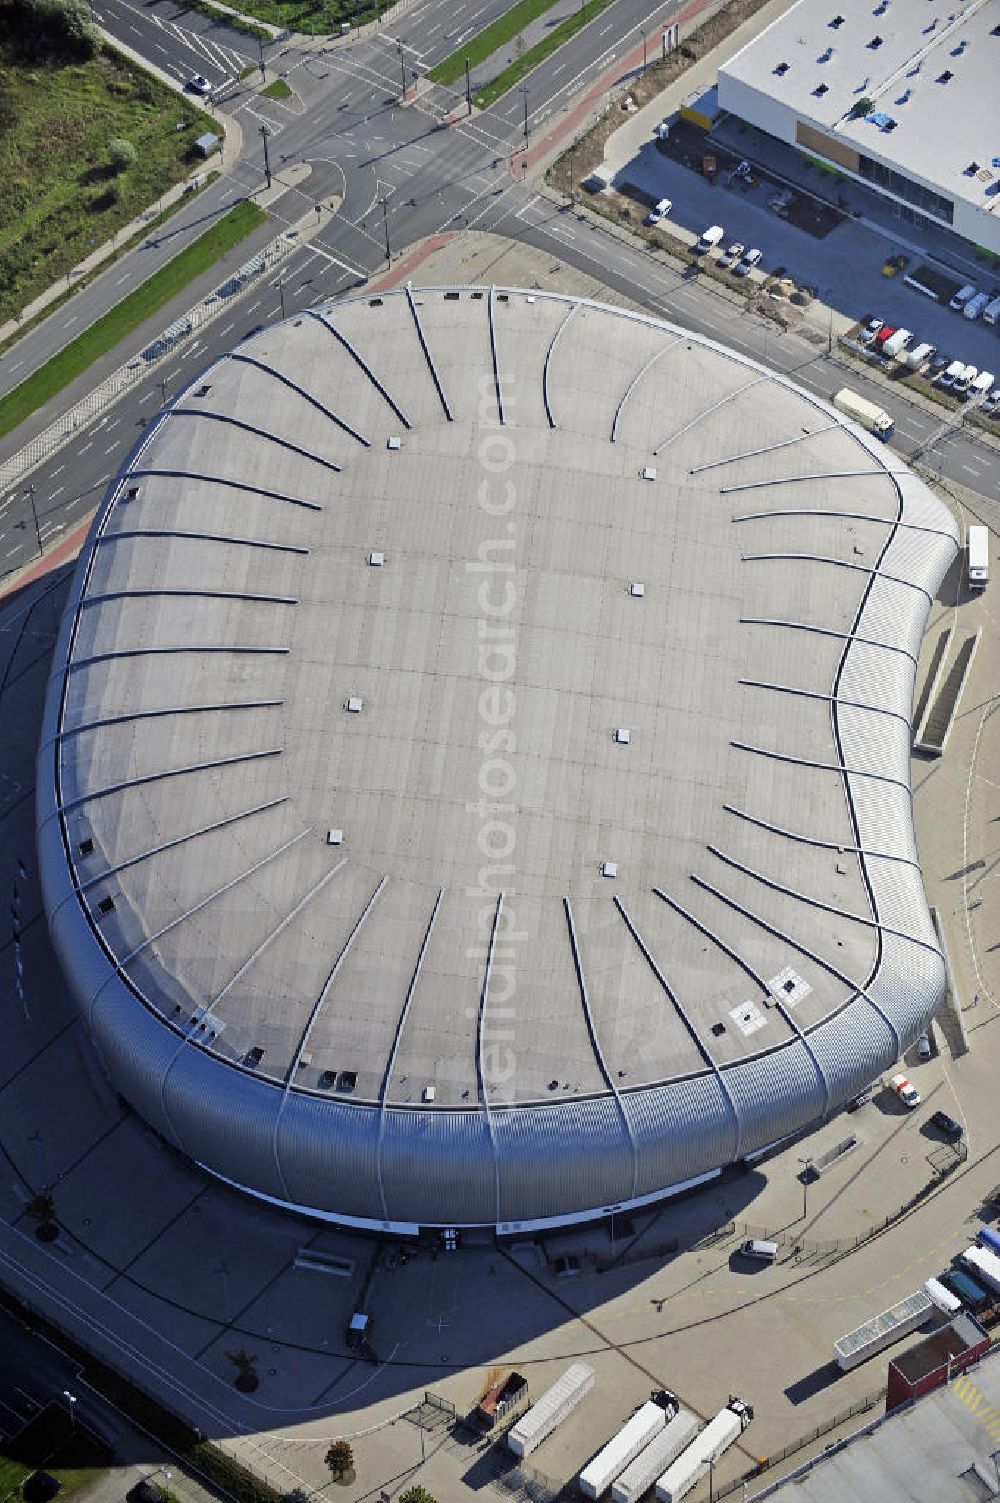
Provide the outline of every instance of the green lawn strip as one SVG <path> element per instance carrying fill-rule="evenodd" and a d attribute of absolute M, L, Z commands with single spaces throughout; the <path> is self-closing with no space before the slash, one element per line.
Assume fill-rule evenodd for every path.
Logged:
<path fill-rule="evenodd" d="M 284 79 L 278 78 L 261 90 L 262 95 L 270 98 L 281 99 L 292 97 L 294 92 Z"/>
<path fill-rule="evenodd" d="M 428 77 L 434 82 L 448 86 L 463 76 L 466 60 L 472 68 L 483 62 L 497 50 L 515 37 L 530 23 L 550 9 L 557 0 L 519 0 L 516 4 L 466 43 L 429 70 Z"/>
<path fill-rule="evenodd" d="M 342 23 L 348 23 L 352 29 L 377 19 L 393 4 L 395 0 L 374 0 L 359 5 L 358 0 L 239 0 L 243 16 L 253 16 L 272 25 L 294 32 L 340 36 Z M 212 0 L 184 0 L 200 10 L 207 10 Z"/>
<path fill-rule="evenodd" d="M 588 0 L 581 9 L 565 19 L 550 31 L 548 35 L 525 52 L 475 95 L 475 102 L 478 107 L 485 108 L 492 104 L 572 37 L 598 16 L 611 4 L 611 0 Z"/>
<path fill-rule="evenodd" d="M 266 41 L 273 40 L 272 35 L 268 30 L 255 24 L 241 15 L 231 14 L 220 9 L 209 0 L 180 0 L 184 7 L 204 15 L 221 24 L 255 38 L 260 38 Z"/>
<path fill-rule="evenodd" d="M 4 1503 L 8 1498 L 20 1496 L 20 1487 L 25 1478 L 30 1474 L 31 1468 L 0 1454 L 0 1503 Z"/>
<path fill-rule="evenodd" d="M 0 437 L 8 433 L 93 364 L 268 218 L 253 201 L 247 200 L 234 207 L 223 218 L 12 391 L 0 400 Z"/>

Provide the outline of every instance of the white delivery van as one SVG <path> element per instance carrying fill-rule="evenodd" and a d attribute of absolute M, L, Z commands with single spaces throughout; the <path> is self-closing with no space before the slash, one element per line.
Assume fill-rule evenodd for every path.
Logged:
<path fill-rule="evenodd" d="M 971 320 L 978 318 L 984 311 L 990 301 L 990 295 L 986 291 L 977 294 L 965 304 L 962 311 L 965 318 Z"/>
<path fill-rule="evenodd" d="M 989 532 L 987 526 L 977 525 L 969 525 L 967 533 L 967 579 L 969 588 L 979 590 L 987 587 L 989 574 Z"/>
<path fill-rule="evenodd" d="M 714 225 L 707 228 L 694 247 L 696 253 L 704 253 L 720 244 L 724 237 L 724 230 L 722 226 Z"/>
<path fill-rule="evenodd" d="M 993 373 L 983 369 L 976 377 L 972 384 L 970 393 L 973 398 L 985 398 L 993 388 L 995 383 L 995 377 Z"/>
<path fill-rule="evenodd" d="M 985 308 L 983 312 L 983 316 L 984 320 L 987 324 L 994 325 L 1000 322 L 1000 296 L 996 296 Z"/>
<path fill-rule="evenodd" d="M 906 352 L 905 357 L 905 363 L 912 370 L 918 371 L 931 360 L 937 352 L 934 345 L 928 342 L 922 342 L 913 349 Z"/>
<path fill-rule="evenodd" d="M 970 284 L 966 284 L 957 291 L 950 301 L 948 306 L 955 311 L 962 311 L 970 299 L 976 296 L 976 289 L 974 285 Z"/>
<path fill-rule="evenodd" d="M 912 342 L 914 336 L 912 332 L 904 328 L 899 328 L 883 344 L 883 355 L 887 358 L 894 358 L 903 353 Z"/>

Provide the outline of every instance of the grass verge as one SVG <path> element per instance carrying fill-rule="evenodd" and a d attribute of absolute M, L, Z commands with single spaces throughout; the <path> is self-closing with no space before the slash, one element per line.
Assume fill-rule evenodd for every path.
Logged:
<path fill-rule="evenodd" d="M 227 213 L 222 219 L 17 387 L 0 400 L 0 437 L 10 432 L 158 310 L 205 270 L 266 220 L 266 214 L 251 200 L 245 200 Z"/>
<path fill-rule="evenodd" d="M 481 108 L 486 108 L 507 92 L 526 75 L 605 10 L 612 0 L 588 0 L 583 6 L 552 29 L 547 36 L 525 52 L 475 95 L 475 104 Z"/>
<path fill-rule="evenodd" d="M 428 71 L 428 77 L 434 82 L 444 85 L 451 85 L 464 74 L 466 58 L 472 68 L 482 63 L 498 49 L 518 35 L 527 25 L 551 8 L 556 0 L 519 0 L 513 7 Z"/>
<path fill-rule="evenodd" d="M 349 23 L 352 29 L 378 19 L 396 0 L 336 0 L 239 0 L 242 13 L 286 30 L 308 34 L 340 36 L 343 23 Z M 229 18 L 221 17 L 209 0 L 183 0 L 200 10 L 209 10 L 226 25 Z"/>
<path fill-rule="evenodd" d="M 0 323 L 16 316 L 40 294 L 124 227 L 191 171 L 193 139 L 208 130 L 221 135 L 220 126 L 193 103 L 109 48 L 83 64 L 50 59 L 26 67 L 0 22 L 0 279 Z M 109 144 L 114 139 L 126 140 L 135 150 L 136 160 L 117 172 L 110 163 Z"/>
<path fill-rule="evenodd" d="M 276 79 L 261 90 L 263 96 L 275 99 L 283 99 L 291 97 L 294 92 L 284 79 Z"/>

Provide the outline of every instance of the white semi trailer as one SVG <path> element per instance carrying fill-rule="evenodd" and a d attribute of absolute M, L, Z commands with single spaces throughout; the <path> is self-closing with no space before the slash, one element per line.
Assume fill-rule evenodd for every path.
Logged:
<path fill-rule="evenodd" d="M 525 1457 L 535 1450 L 572 1411 L 594 1384 L 594 1371 L 584 1363 L 573 1363 L 550 1387 L 510 1430 L 507 1437 L 508 1448 L 519 1458 Z"/>
<path fill-rule="evenodd" d="M 678 1503 L 714 1463 L 749 1425 L 753 1417 L 752 1407 L 739 1398 L 731 1397 L 726 1407 L 720 1411 L 656 1482 L 655 1493 L 660 1503 Z"/>
<path fill-rule="evenodd" d="M 601 1497 L 624 1470 L 666 1426 L 668 1418 L 677 1413 L 678 1406 L 674 1396 L 663 1391 L 640 1406 L 621 1429 L 613 1436 L 584 1469 L 579 1478 L 579 1490 L 584 1497 L 595 1500 Z"/>
<path fill-rule="evenodd" d="M 698 1419 L 688 1411 L 681 1409 L 652 1442 L 631 1462 L 614 1483 L 611 1492 L 612 1503 L 636 1503 L 655 1484 L 693 1439 L 698 1429 Z"/>

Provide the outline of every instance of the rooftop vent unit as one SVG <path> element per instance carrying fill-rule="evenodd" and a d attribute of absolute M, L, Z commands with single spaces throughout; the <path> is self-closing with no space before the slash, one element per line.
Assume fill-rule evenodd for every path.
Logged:
<path fill-rule="evenodd" d="M 880 0 L 880 2 L 873 10 L 872 14 L 877 17 L 885 14 L 889 7 L 889 0 Z"/>
<path fill-rule="evenodd" d="M 105 916 L 111 913 L 115 907 L 114 899 L 110 896 L 106 896 L 99 901 L 98 908 L 101 915 Z"/>
<path fill-rule="evenodd" d="M 323 1089 L 331 1089 L 335 1087 L 338 1075 L 336 1070 L 327 1069 L 321 1072 L 318 1084 Z"/>
<path fill-rule="evenodd" d="M 631 581 L 629 584 L 629 594 L 634 598 L 640 598 L 644 597 L 645 590 L 644 583 L 640 581 Z"/>
<path fill-rule="evenodd" d="M 607 878 L 613 879 L 617 878 L 618 872 L 618 865 L 614 862 L 604 862 L 601 867 L 601 875 Z"/>
<path fill-rule="evenodd" d="M 829 25 L 831 29 L 837 29 L 844 24 L 845 19 L 843 16 L 838 14 L 830 20 Z"/>
<path fill-rule="evenodd" d="M 897 106 L 902 106 L 910 100 L 912 91 L 908 86 L 904 91 L 902 95 L 897 98 L 895 102 Z"/>
<path fill-rule="evenodd" d="M 972 161 L 964 170 L 964 175 L 968 177 L 975 176 L 979 170 L 979 165 L 976 161 Z"/>
<path fill-rule="evenodd" d="M 822 97 L 828 90 L 828 86 L 825 84 L 819 84 L 812 92 L 815 97 Z"/>
<path fill-rule="evenodd" d="M 436 1098 L 436 1089 L 435 1085 L 431 1084 L 424 1087 L 422 1095 L 422 1098 L 425 1103 L 433 1103 Z"/>
<path fill-rule="evenodd" d="M 616 743 L 625 745 L 630 744 L 631 733 L 629 728 L 625 727 L 618 727 L 615 731 L 615 736 L 614 738 Z"/>
<path fill-rule="evenodd" d="M 195 393 L 196 398 L 202 398 L 207 396 L 211 390 L 211 384 L 204 384 Z"/>
<path fill-rule="evenodd" d="M 889 116 L 882 125 L 881 128 L 885 134 L 893 131 L 897 126 L 896 120 Z"/>
<path fill-rule="evenodd" d="M 79 842 L 79 851 L 82 856 L 87 856 L 93 853 L 94 847 L 94 843 L 93 838 L 86 837 Z"/>
<path fill-rule="evenodd" d="M 641 470 L 641 479 L 648 481 L 655 481 L 657 472 L 655 467 L 647 466 Z"/>
<path fill-rule="evenodd" d="M 383 306 L 383 299 L 380 297 L 376 297 L 369 300 L 369 306 L 372 307 Z"/>
<path fill-rule="evenodd" d="M 991 30 L 990 35 L 996 37 L 1000 37 L 1000 25 L 997 25 Z"/>
<path fill-rule="evenodd" d="M 340 1071 L 337 1077 L 336 1088 L 338 1092 L 350 1093 L 355 1090 L 357 1083 L 357 1072 L 350 1070 Z"/>
<path fill-rule="evenodd" d="M 342 844 L 344 838 L 342 829 L 330 828 L 327 833 L 327 844 L 333 846 L 338 846 Z"/>
<path fill-rule="evenodd" d="M 387 448 L 391 451 L 397 451 L 401 449 L 401 439 L 397 436 L 390 436 L 387 441 Z"/>
<path fill-rule="evenodd" d="M 726 1031 L 726 1025 L 721 1022 L 717 1022 L 711 1026 L 711 1032 L 713 1036 L 718 1037 L 722 1036 Z"/>
<path fill-rule="evenodd" d="M 139 496 L 139 485 L 132 485 L 127 488 L 126 493 L 126 499 L 130 500 L 135 499 Z"/>
<path fill-rule="evenodd" d="M 968 45 L 968 39 L 964 37 L 950 53 L 951 57 L 958 57 L 962 55 Z"/>
<path fill-rule="evenodd" d="M 369 556 L 369 565 L 374 568 L 383 567 L 385 563 L 385 556 L 383 552 L 379 551 L 372 551 Z"/>
<path fill-rule="evenodd" d="M 361 712 L 363 708 L 363 699 L 359 696 L 349 696 L 345 703 L 345 710 L 350 713 L 357 714 Z"/>
<path fill-rule="evenodd" d="M 817 59 L 817 63 L 821 65 L 830 61 L 834 55 L 834 49 L 832 46 L 828 46 L 825 50 Z"/>
<path fill-rule="evenodd" d="M 253 1046 L 246 1054 L 243 1062 L 247 1067 L 255 1069 L 259 1066 L 265 1054 L 265 1049 L 260 1046 Z"/>
<path fill-rule="evenodd" d="M 876 50 L 880 48 L 883 43 L 883 39 L 878 34 L 871 39 L 867 45 L 868 50 Z"/>
<path fill-rule="evenodd" d="M 937 78 L 935 81 L 941 84 L 947 84 L 953 78 L 953 73 L 949 70 L 944 70 Z"/>
<path fill-rule="evenodd" d="M 786 62 L 781 62 L 774 68 L 773 72 L 775 76 L 783 76 L 789 69 L 790 65 Z"/>

